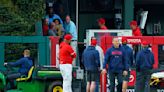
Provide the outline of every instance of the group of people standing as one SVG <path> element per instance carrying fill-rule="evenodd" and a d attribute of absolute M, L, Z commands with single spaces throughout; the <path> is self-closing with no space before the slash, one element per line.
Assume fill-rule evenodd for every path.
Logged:
<path fill-rule="evenodd" d="M 110 87 L 110 92 L 114 92 L 117 90 L 117 92 L 126 92 L 126 91 L 128 87 L 128 82 L 130 77 L 130 73 L 132 66 L 135 66 L 137 75 L 135 87 L 135 92 L 150 92 L 150 88 L 149 84 L 151 73 L 152 68 L 153 70 L 154 58 L 153 53 L 150 51 L 148 46 L 149 44 L 148 42 L 144 41 L 141 42 L 142 49 L 138 52 L 137 53 L 135 59 L 134 57 L 132 48 L 127 45 L 127 39 L 126 37 L 122 37 L 122 44 L 120 43 L 118 38 L 116 37 L 114 37 L 112 41 L 113 45 L 111 48 L 108 48 L 105 54 L 105 57 L 102 57 L 103 53 L 103 51 L 101 54 L 102 49 L 97 49 L 97 41 L 95 37 L 92 37 L 90 46 L 86 47 L 82 55 L 82 62 L 84 65 L 86 72 L 87 81 L 86 92 L 99 92 L 99 87 L 100 71 L 102 74 L 106 73 L 109 75 Z M 142 36 L 142 34 L 138 26 L 136 21 L 133 21 L 129 23 L 133 33 L 133 36 Z M 115 79 L 117 79 L 117 84 L 118 82 L 117 89 L 114 88 L 117 86 L 115 84 Z M 102 19 L 98 21 L 100 22 L 104 20 Z M 104 58 L 103 60 L 101 59 Z M 135 60 L 135 64 L 134 62 Z"/>
<path fill-rule="evenodd" d="M 110 92 L 114 92 L 117 90 L 117 92 L 126 92 L 130 75 L 131 68 L 134 64 L 135 66 L 137 75 L 135 87 L 135 92 L 150 92 L 150 88 L 149 84 L 151 73 L 151 71 L 153 67 L 154 61 L 154 57 L 152 52 L 150 51 L 148 46 L 149 44 L 148 42 L 144 41 L 141 42 L 142 50 L 140 50 L 137 54 L 135 58 L 134 59 L 133 50 L 127 44 L 127 38 L 123 37 L 122 38 L 122 45 L 119 41 L 118 37 L 113 37 L 112 42 L 113 46 L 107 49 L 105 56 L 103 51 L 100 46 L 97 45 L 97 40 L 94 36 L 93 38 L 92 36 L 90 45 L 86 47 L 87 48 L 83 51 L 82 58 L 82 64 L 85 66 L 87 84 L 86 88 L 86 92 L 99 92 L 99 85 L 100 73 L 102 74 L 106 73 L 109 75 L 110 87 Z M 60 45 L 59 56 L 60 70 L 63 77 L 63 92 L 72 92 L 71 86 L 72 80 L 72 65 L 73 61 L 76 57 L 76 53 L 73 49 L 70 44 L 73 38 L 73 36 L 69 34 L 64 35 L 64 40 Z M 136 36 L 142 36 L 142 35 L 138 26 L 137 25 L 136 21 L 131 21 L 130 25 L 133 31 L 133 35 Z M 102 19 L 98 21 L 100 23 L 104 25 L 105 25 L 105 21 Z M 115 79 L 117 79 L 118 84 L 116 90 L 115 87 Z M 135 60 L 135 64 L 134 63 Z"/>
<path fill-rule="evenodd" d="M 127 86 L 128 88 L 128 83 L 130 75 L 131 67 L 134 65 L 133 60 L 134 56 L 133 55 L 133 51 L 127 44 L 127 40 L 124 36 L 122 39 L 122 44 L 120 44 L 119 40 L 116 36 L 112 41 L 113 45 L 111 48 L 107 49 L 103 63 L 103 65 L 101 64 L 100 57 L 101 54 L 99 52 L 96 48 L 96 40 L 91 38 L 91 45 L 86 48 L 83 53 L 82 60 L 83 63 L 85 67 L 86 72 L 87 82 L 86 92 L 100 92 L 98 91 L 100 90 L 96 91 L 96 84 L 99 77 L 99 73 L 106 73 L 109 75 L 110 85 L 110 92 L 115 92 L 115 80 L 116 78 L 118 83 L 117 88 L 117 92 L 126 92 Z M 136 91 L 134 92 L 150 92 L 150 88 L 149 83 L 151 74 L 151 70 L 153 67 L 154 62 L 154 58 L 153 53 L 149 50 L 148 45 L 149 44 L 145 41 L 144 40 L 141 44 L 143 48 L 142 50 L 138 52 L 135 60 L 136 62 L 135 64 L 137 75 L 136 83 L 135 88 Z M 100 66 L 103 66 L 103 68 L 100 68 Z"/>

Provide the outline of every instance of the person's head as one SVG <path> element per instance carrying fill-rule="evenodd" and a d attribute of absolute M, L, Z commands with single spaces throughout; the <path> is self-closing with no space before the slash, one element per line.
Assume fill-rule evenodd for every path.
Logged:
<path fill-rule="evenodd" d="M 69 15 L 67 15 L 65 20 L 67 24 L 70 23 L 71 19 Z"/>
<path fill-rule="evenodd" d="M 48 13 L 50 14 L 50 15 L 54 13 L 53 8 L 54 7 L 49 7 Z"/>
<path fill-rule="evenodd" d="M 92 46 L 96 46 L 97 44 L 97 39 L 95 37 L 91 37 L 91 44 Z"/>
<path fill-rule="evenodd" d="M 102 25 L 105 25 L 105 19 L 104 18 L 100 18 L 99 20 L 98 18 L 98 24 L 101 28 Z"/>
<path fill-rule="evenodd" d="M 54 19 L 53 22 L 57 25 L 61 24 L 59 19 Z"/>
<path fill-rule="evenodd" d="M 23 53 L 24 57 L 30 57 L 30 50 L 26 49 L 25 49 Z"/>
<path fill-rule="evenodd" d="M 50 25 L 50 29 L 53 30 L 54 30 L 56 25 L 53 21 Z"/>
<path fill-rule="evenodd" d="M 42 23 L 48 25 L 49 19 L 45 18 L 43 22 L 45 23 Z"/>
<path fill-rule="evenodd" d="M 141 46 L 144 48 L 145 48 L 149 46 L 149 43 L 148 42 L 144 40 L 144 41 L 141 42 Z"/>
<path fill-rule="evenodd" d="M 126 37 L 122 37 L 122 44 L 125 45 L 127 44 L 127 38 Z"/>
<path fill-rule="evenodd" d="M 134 20 L 130 22 L 130 26 L 132 30 L 135 30 L 136 29 L 138 25 L 137 26 L 137 21 L 134 21 Z"/>
<path fill-rule="evenodd" d="M 113 45 L 115 48 L 119 48 L 119 44 L 120 45 L 118 37 L 114 37 L 112 41 Z"/>
<path fill-rule="evenodd" d="M 69 44 L 71 42 L 72 36 L 71 34 L 66 34 L 64 37 L 64 41 Z"/>

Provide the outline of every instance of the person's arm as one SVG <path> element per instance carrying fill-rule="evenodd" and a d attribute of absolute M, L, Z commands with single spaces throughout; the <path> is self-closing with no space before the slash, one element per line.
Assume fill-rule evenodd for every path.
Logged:
<path fill-rule="evenodd" d="M 56 33 L 54 31 L 50 30 L 48 32 L 49 37 L 50 36 L 56 36 Z"/>
<path fill-rule="evenodd" d="M 130 57 L 130 62 L 132 67 L 134 64 L 133 62 L 134 58 L 133 54 L 133 50 L 131 48 Z"/>
<path fill-rule="evenodd" d="M 125 51 L 125 50 L 122 51 L 123 55 L 123 59 L 124 69 L 126 71 L 130 70 L 129 69 L 130 64 L 129 66 L 129 60 L 126 52 Z"/>
<path fill-rule="evenodd" d="M 130 59 L 128 59 L 127 54 L 124 49 L 123 51 L 122 49 L 123 58 L 122 56 L 123 59 L 123 63 L 124 67 L 123 74 L 125 77 L 128 73 L 129 68 L 129 64 L 130 60 L 129 62 Z"/>
<path fill-rule="evenodd" d="M 154 63 L 155 63 L 154 58 L 154 57 L 153 53 L 150 53 L 153 55 L 151 56 L 152 62 L 152 67 Z"/>
<path fill-rule="evenodd" d="M 69 31 L 71 35 L 72 35 L 74 40 L 77 40 L 77 31 L 75 24 L 72 22 L 70 26 L 70 30 Z M 75 37 L 76 39 L 74 39 Z"/>
<path fill-rule="evenodd" d="M 25 59 L 23 58 L 20 59 L 15 62 L 11 62 L 7 63 L 7 65 L 15 67 L 16 66 L 18 66 L 24 63 Z"/>
<path fill-rule="evenodd" d="M 106 63 L 107 65 L 110 55 L 110 49 L 108 49 L 105 55 L 103 66 L 103 69 L 107 68 L 106 67 Z"/>
<path fill-rule="evenodd" d="M 107 65 L 109 58 L 110 60 L 110 57 L 111 53 L 110 55 L 111 52 L 109 48 L 106 52 L 104 60 L 102 73 L 106 73 L 107 72 L 106 67 L 106 63 Z"/>
<path fill-rule="evenodd" d="M 97 45 L 96 48 L 98 50 L 100 58 L 100 69 L 102 70 L 103 69 L 104 57 L 104 53 L 101 47 Z"/>
<path fill-rule="evenodd" d="M 81 63 L 80 68 L 81 66 L 84 70 L 85 69 L 85 65 L 84 67 L 85 62 L 84 58 L 85 48 L 82 54 L 81 61 Z"/>
<path fill-rule="evenodd" d="M 139 68 L 141 59 L 140 61 L 141 58 L 140 55 L 140 52 L 138 52 L 136 58 L 136 70 L 139 71 L 140 69 Z"/>
<path fill-rule="evenodd" d="M 76 58 L 76 53 L 70 45 L 68 48 L 69 49 L 67 49 L 70 54 L 72 58 Z"/>
<path fill-rule="evenodd" d="M 96 49 L 95 54 L 95 56 L 96 62 L 99 68 L 100 66 L 100 60 L 99 53 Z"/>
<path fill-rule="evenodd" d="M 137 37 L 138 36 L 142 36 L 142 34 L 140 28 L 138 28 L 136 32 Z"/>

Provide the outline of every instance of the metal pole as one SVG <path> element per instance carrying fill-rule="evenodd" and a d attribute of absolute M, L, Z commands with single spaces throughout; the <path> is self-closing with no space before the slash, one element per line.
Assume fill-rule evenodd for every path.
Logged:
<path fill-rule="evenodd" d="M 78 7 L 79 9 L 78 4 L 78 0 L 76 0 L 76 23 L 77 33 L 78 35 L 78 17 L 79 19 L 78 12 L 79 14 Z"/>
<path fill-rule="evenodd" d="M 77 35 L 77 46 L 76 50 L 77 48 L 76 54 L 77 52 L 77 56 L 76 61 L 79 61 L 75 64 L 78 66 L 80 65 L 78 54 L 79 53 L 78 50 L 78 32 L 79 28 L 78 30 L 78 25 L 79 15 L 78 17 L 79 13 L 78 8 L 79 10 L 78 4 L 78 0 L 76 0 L 76 23 Z"/>

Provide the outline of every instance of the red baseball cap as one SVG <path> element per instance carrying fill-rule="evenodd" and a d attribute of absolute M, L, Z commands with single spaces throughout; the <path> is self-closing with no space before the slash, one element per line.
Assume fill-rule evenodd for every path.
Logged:
<path fill-rule="evenodd" d="M 146 41 L 142 41 L 141 44 L 145 46 L 145 45 L 149 45 L 150 44 Z"/>
<path fill-rule="evenodd" d="M 100 18 L 98 21 L 98 23 L 103 24 L 105 23 L 105 19 L 104 18 Z"/>
<path fill-rule="evenodd" d="M 127 43 L 127 38 L 126 37 L 122 37 L 122 43 Z"/>
<path fill-rule="evenodd" d="M 72 35 L 68 34 L 67 33 L 64 37 L 64 39 L 69 40 L 73 39 L 72 38 Z"/>
<path fill-rule="evenodd" d="M 136 25 L 137 27 L 137 21 L 134 20 L 130 22 L 130 25 Z"/>

